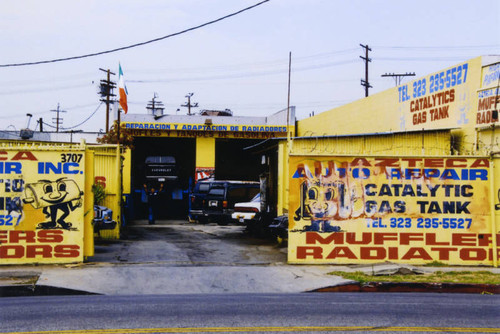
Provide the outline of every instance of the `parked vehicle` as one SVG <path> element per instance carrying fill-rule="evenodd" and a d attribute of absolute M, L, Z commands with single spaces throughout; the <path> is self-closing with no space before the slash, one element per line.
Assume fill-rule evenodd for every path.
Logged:
<path fill-rule="evenodd" d="M 98 233 L 102 230 L 111 230 L 116 228 L 117 222 L 112 219 L 113 214 L 112 210 L 104 206 L 94 205 L 94 218 L 93 220 L 94 232 Z"/>
<path fill-rule="evenodd" d="M 190 220 L 197 221 L 201 223 L 207 223 L 207 218 L 204 212 L 204 202 L 210 188 L 213 184 L 217 184 L 217 181 L 210 181 L 198 181 L 195 185 L 190 195 L 190 199 L 189 216 Z"/>
<path fill-rule="evenodd" d="M 276 239 L 277 240 L 279 245 L 283 245 L 287 243 L 288 241 L 288 217 L 287 215 L 283 215 L 277 217 L 273 219 L 273 221 L 269 226 L 269 228 L 272 234 Z"/>
<path fill-rule="evenodd" d="M 145 160 L 145 178 L 147 182 L 160 183 L 168 181 L 174 181 L 178 179 L 176 161 L 175 157 L 171 156 L 148 156 Z"/>
<path fill-rule="evenodd" d="M 220 182 L 211 186 L 204 202 L 204 214 L 208 219 L 208 221 L 215 222 L 220 225 L 227 225 L 231 220 L 231 216 L 234 211 L 235 203 L 250 201 L 260 190 L 260 186 L 259 182 L 243 181 L 217 181 Z"/>
<path fill-rule="evenodd" d="M 260 193 L 254 196 L 251 201 L 247 202 L 236 203 L 234 207 L 234 211 L 231 216 L 233 221 L 242 224 L 247 224 L 255 219 L 259 219 L 260 209 L 261 208 Z"/>

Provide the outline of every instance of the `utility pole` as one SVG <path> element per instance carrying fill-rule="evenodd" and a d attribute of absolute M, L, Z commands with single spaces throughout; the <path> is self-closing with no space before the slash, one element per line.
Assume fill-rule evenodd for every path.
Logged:
<path fill-rule="evenodd" d="M 59 125 L 62 124 L 62 121 L 60 117 L 60 113 L 64 113 L 67 111 L 63 110 L 60 110 L 60 106 L 58 102 L 57 109 L 55 110 L 51 110 L 51 111 L 56 113 L 56 117 L 52 120 L 55 121 L 56 127 L 56 132 L 59 132 Z"/>
<path fill-rule="evenodd" d="M 188 109 L 188 115 L 191 115 L 191 107 L 198 107 L 198 103 L 191 104 L 191 97 L 195 94 L 193 93 L 189 93 L 185 96 L 188 99 L 187 103 L 183 105 L 180 106 L 183 107 L 187 107 Z"/>
<path fill-rule="evenodd" d="M 150 110 L 152 115 L 156 117 L 163 115 L 164 105 L 161 101 L 156 101 L 156 97 L 157 99 L 158 97 L 157 93 L 154 93 L 154 95 L 152 99 L 148 104 L 146 107 L 146 109 Z"/>
<path fill-rule="evenodd" d="M 368 63 L 372 61 L 371 60 L 368 56 L 368 52 L 371 51 L 371 50 L 368 45 L 364 45 L 360 44 L 361 47 L 365 49 L 365 57 L 361 56 L 359 57 L 365 61 L 365 80 L 361 79 L 361 85 L 365 87 L 365 97 L 368 97 L 369 93 L 368 89 L 373 87 L 369 84 L 368 75 Z"/>
<path fill-rule="evenodd" d="M 110 103 L 114 102 L 111 98 L 117 96 L 113 93 L 113 89 L 116 88 L 116 83 L 110 80 L 110 76 L 116 74 L 107 69 L 107 70 L 100 68 L 98 69 L 107 73 L 107 80 L 100 80 L 100 91 L 99 93 L 101 97 L 100 101 L 106 103 L 106 134 L 109 130 L 109 115 Z"/>
<path fill-rule="evenodd" d="M 401 82 L 402 77 L 411 76 L 415 76 L 415 73 L 408 73 L 408 72 L 403 74 L 391 73 L 386 73 L 380 76 L 383 77 L 392 77 L 396 80 L 395 81 L 396 86 L 398 86 L 402 83 Z"/>

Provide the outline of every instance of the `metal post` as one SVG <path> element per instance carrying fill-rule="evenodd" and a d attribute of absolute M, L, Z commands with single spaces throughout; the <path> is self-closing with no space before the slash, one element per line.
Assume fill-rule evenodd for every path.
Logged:
<path fill-rule="evenodd" d="M 289 54 L 289 60 L 288 79 L 288 88 L 287 107 L 287 139 L 288 155 L 290 152 L 290 144 L 291 136 L 289 126 L 290 128 L 290 100 L 291 80 L 291 51 Z"/>
<path fill-rule="evenodd" d="M 496 219 L 495 196 L 494 164 L 494 159 L 491 155 L 490 160 L 489 174 L 490 182 L 490 206 L 491 228 L 491 236 L 493 256 L 493 266 L 498 268 L 498 258 L 497 241 L 496 237 L 497 231 Z"/>

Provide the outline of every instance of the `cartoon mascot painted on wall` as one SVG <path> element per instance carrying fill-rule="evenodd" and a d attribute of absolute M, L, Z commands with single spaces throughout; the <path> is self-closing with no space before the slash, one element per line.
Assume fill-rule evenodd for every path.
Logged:
<path fill-rule="evenodd" d="M 41 180 L 35 183 L 27 184 L 25 188 L 23 202 L 27 204 L 31 204 L 33 208 L 38 209 L 42 208 L 44 214 L 48 221 L 39 223 L 37 228 L 42 229 L 53 229 L 60 228 L 68 230 L 75 230 L 72 226 L 72 222 L 67 222 L 66 219 L 72 211 L 82 206 L 82 197 L 83 193 L 79 188 L 76 182 L 67 178 L 60 178 L 54 181 Z"/>
<path fill-rule="evenodd" d="M 316 163 L 314 175 L 306 164 L 300 164 L 294 177 L 303 179 L 300 186 L 300 205 L 295 212 L 294 220 L 298 221 L 302 220 L 309 221 L 309 225 L 304 226 L 303 231 L 328 232 L 339 232 L 342 228 L 337 224 L 349 218 L 356 218 L 364 214 L 363 195 L 362 186 L 353 182 L 349 182 L 348 178 L 337 175 L 334 171 L 335 167 L 331 165 L 326 168 L 320 163 Z"/>

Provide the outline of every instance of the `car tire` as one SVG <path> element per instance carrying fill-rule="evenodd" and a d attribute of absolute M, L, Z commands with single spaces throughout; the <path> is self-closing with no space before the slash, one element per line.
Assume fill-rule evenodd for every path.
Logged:
<path fill-rule="evenodd" d="M 225 218 L 220 218 L 222 219 L 219 219 L 216 221 L 217 225 L 222 226 L 227 226 L 229 224 L 229 220 Z"/>

